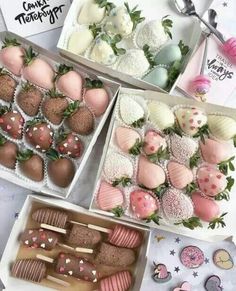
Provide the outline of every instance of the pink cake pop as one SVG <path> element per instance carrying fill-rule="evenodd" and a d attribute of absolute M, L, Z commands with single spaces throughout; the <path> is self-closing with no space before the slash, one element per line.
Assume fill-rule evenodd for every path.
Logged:
<path fill-rule="evenodd" d="M 192 90 L 194 93 L 195 97 L 199 99 L 203 102 L 207 101 L 206 100 L 206 95 L 209 91 L 211 86 L 211 81 L 209 77 L 201 74 L 202 75 L 197 76 L 192 82 Z"/>

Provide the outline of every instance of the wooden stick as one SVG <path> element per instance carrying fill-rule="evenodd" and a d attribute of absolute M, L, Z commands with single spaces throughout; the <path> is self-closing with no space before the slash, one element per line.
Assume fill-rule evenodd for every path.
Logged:
<path fill-rule="evenodd" d="M 40 224 L 40 227 L 46 229 L 57 232 L 64 234 L 68 233 L 67 232 L 67 230 L 65 229 L 60 228 L 46 224 Z"/>
<path fill-rule="evenodd" d="M 88 228 L 100 231 L 101 232 L 108 233 L 108 234 L 112 232 L 113 230 L 106 228 L 98 226 L 92 224 L 88 224 Z"/>
<path fill-rule="evenodd" d="M 57 278 L 49 275 L 47 275 L 46 279 L 62 286 L 66 287 L 70 287 L 71 285 L 70 283 Z"/>
<path fill-rule="evenodd" d="M 54 260 L 54 259 L 51 258 L 40 254 L 38 254 L 35 256 L 39 259 L 47 262 L 53 264 Z"/>
<path fill-rule="evenodd" d="M 76 247 L 75 250 L 76 252 L 89 253 L 91 254 L 95 251 L 92 249 L 84 248 Z"/>
<path fill-rule="evenodd" d="M 69 221 L 71 224 L 75 224 L 87 227 L 87 224 L 82 223 L 71 220 Z"/>
<path fill-rule="evenodd" d="M 75 251 L 75 248 L 71 247 L 71 246 L 60 243 L 57 243 L 57 245 L 63 248 L 73 251 Z"/>

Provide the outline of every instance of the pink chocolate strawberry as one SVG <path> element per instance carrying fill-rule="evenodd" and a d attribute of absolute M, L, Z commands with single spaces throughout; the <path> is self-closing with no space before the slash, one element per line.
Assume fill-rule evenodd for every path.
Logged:
<path fill-rule="evenodd" d="M 227 186 L 227 177 L 215 167 L 210 165 L 206 165 L 200 167 L 197 172 L 197 179 L 198 185 L 200 189 L 205 195 L 210 196 L 215 196 L 225 190 Z"/>
<path fill-rule="evenodd" d="M 199 129 L 206 125 L 207 121 L 207 117 L 205 113 L 205 112 L 200 109 L 193 107 L 191 108 L 180 108 L 176 110 L 175 114 L 177 118 L 179 126 L 183 131 L 185 133 L 188 135 L 192 136 L 196 135 L 199 131 Z"/>
<path fill-rule="evenodd" d="M 157 214 L 158 211 L 160 207 L 160 204 L 158 198 L 154 198 L 150 193 L 142 190 L 136 190 L 130 193 L 130 202 L 131 208 L 136 217 L 143 220 L 146 220 L 146 222 L 150 222 L 153 221 L 157 224 L 159 224 L 159 220 L 160 218 Z"/>
<path fill-rule="evenodd" d="M 9 71 L 18 76 L 22 75 L 21 74 L 21 71 L 23 67 L 23 56 L 25 51 L 24 50 L 20 45 L 16 39 L 13 39 L 5 38 L 2 49 L 0 52 L 0 60 L 4 67 L 8 69 Z"/>
<path fill-rule="evenodd" d="M 0 126 L 2 129 L 4 131 L 11 137 L 15 139 L 21 139 L 22 137 L 23 130 L 24 120 L 20 113 L 16 111 L 11 109 L 11 107 L 3 106 L 1 106 L 0 109 Z"/>
<path fill-rule="evenodd" d="M 144 152 L 148 155 L 156 154 L 161 147 L 163 151 L 167 146 L 166 140 L 155 131 L 153 130 L 151 130 L 147 132 L 144 139 L 144 148 L 143 146 Z"/>

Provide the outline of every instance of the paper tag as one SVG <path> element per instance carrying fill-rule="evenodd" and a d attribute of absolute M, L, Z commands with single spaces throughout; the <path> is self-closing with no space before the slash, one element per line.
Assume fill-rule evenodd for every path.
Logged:
<path fill-rule="evenodd" d="M 70 6 L 70 0 L 5 0 L 1 2 L 1 7 L 5 22 L 8 30 L 17 34 L 24 37 L 39 33 L 53 29 L 57 28 L 63 25 L 65 18 Z"/>

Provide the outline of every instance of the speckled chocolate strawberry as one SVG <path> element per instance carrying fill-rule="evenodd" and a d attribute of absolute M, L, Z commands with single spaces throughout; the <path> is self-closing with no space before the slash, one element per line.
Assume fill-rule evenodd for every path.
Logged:
<path fill-rule="evenodd" d="M 0 94 L 0 99 L 1 99 L 7 102 L 12 102 L 14 97 L 14 95 L 16 88 L 17 84 L 16 80 L 13 79 L 8 72 L 1 68 L 0 69 L 0 89 L 1 87 Z"/>
<path fill-rule="evenodd" d="M 208 196 L 215 196 L 225 190 L 227 186 L 227 177 L 215 167 L 210 165 L 206 165 L 201 167 L 200 167 L 197 172 L 197 182 L 199 187 L 202 192 Z"/>
<path fill-rule="evenodd" d="M 37 118 L 27 123 L 26 134 L 26 138 L 28 142 L 38 150 L 44 152 L 50 148 L 52 144 L 53 140 L 53 131 L 50 125 L 46 123 L 47 122 L 43 120 Z"/>
<path fill-rule="evenodd" d="M 175 111 L 175 114 L 177 118 L 178 122 L 179 125 L 183 132 L 190 136 L 199 137 L 197 136 L 203 137 L 204 134 L 208 136 L 208 129 L 206 124 L 207 122 L 207 117 L 204 111 L 194 107 L 190 108 L 180 108 Z"/>
<path fill-rule="evenodd" d="M 152 221 L 159 225 L 159 221 L 160 217 L 157 214 L 158 211 L 160 207 L 160 204 L 158 198 L 154 198 L 150 193 L 142 190 L 136 190 L 130 193 L 130 202 L 131 208 L 136 217 L 143 220 L 146 220 L 146 222 L 150 222 Z"/>
<path fill-rule="evenodd" d="M 17 96 L 17 101 L 19 106 L 24 112 L 25 113 L 30 116 L 34 116 L 38 114 L 40 104 L 42 100 L 43 96 L 42 92 L 36 87 L 28 82 L 26 82 L 26 83 L 22 85 L 22 89 L 21 90 Z"/>
<path fill-rule="evenodd" d="M 46 98 L 42 104 L 42 112 L 47 119 L 53 124 L 58 125 L 62 122 L 63 118 L 63 114 L 66 109 L 68 106 L 68 102 L 64 95 L 59 93 L 55 89 L 51 89 L 53 90 L 49 90 L 46 94 Z"/>
<path fill-rule="evenodd" d="M 64 130 L 60 130 L 62 131 L 59 131 L 59 135 L 57 139 L 57 150 L 58 150 L 60 154 L 67 155 L 73 158 L 80 158 L 83 152 L 83 144 L 82 142 L 77 135 L 71 132 L 68 132 Z"/>
<path fill-rule="evenodd" d="M 2 129 L 4 131 L 11 137 L 15 139 L 21 139 L 22 137 L 23 130 L 24 120 L 20 113 L 16 111 L 11 109 L 11 107 L 3 106 L 1 106 L 0 109 L 0 126 Z"/>

